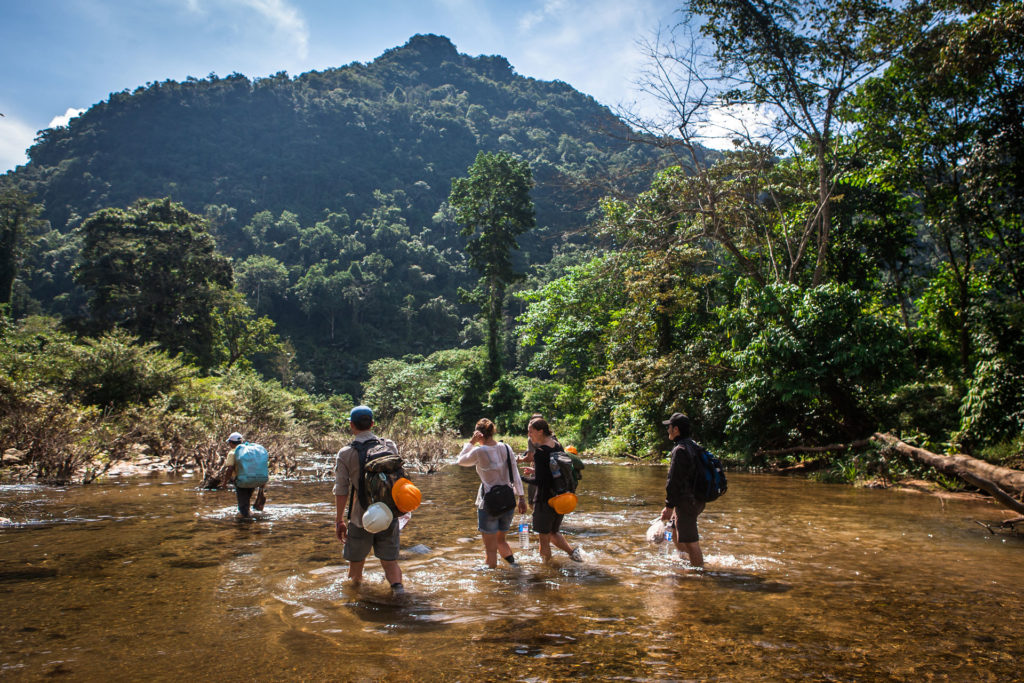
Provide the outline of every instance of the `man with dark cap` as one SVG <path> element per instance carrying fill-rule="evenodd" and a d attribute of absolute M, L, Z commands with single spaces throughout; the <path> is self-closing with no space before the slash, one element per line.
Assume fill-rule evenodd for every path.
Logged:
<path fill-rule="evenodd" d="M 361 475 L 360 458 L 365 459 L 368 447 L 383 443 L 391 453 L 399 453 L 394 441 L 376 436 L 372 431 L 374 424 L 373 412 L 368 406 L 360 405 L 350 410 L 350 430 L 354 437 L 353 442 L 340 450 L 336 457 L 334 493 L 336 505 L 336 536 L 343 544 L 343 557 L 349 561 L 349 577 L 355 586 L 361 583 L 366 558 L 371 550 L 380 561 L 386 578 L 394 592 L 403 593 L 402 573 L 398 563 L 400 540 L 400 518 L 393 518 L 384 530 L 372 533 L 363 528 L 363 519 L 366 503 L 359 492 Z M 346 507 L 350 518 L 346 524 Z"/>
<path fill-rule="evenodd" d="M 671 525 L 674 529 L 674 541 L 678 552 L 687 552 L 691 566 L 702 567 L 704 562 L 699 542 L 697 518 L 705 508 L 705 503 L 697 500 L 694 494 L 694 483 L 699 447 L 690 437 L 691 433 L 690 419 L 685 415 L 677 412 L 661 423 L 667 426 L 669 438 L 675 443 L 670 455 L 671 461 L 666 484 L 666 501 L 660 518 L 666 521 L 672 520 Z"/>

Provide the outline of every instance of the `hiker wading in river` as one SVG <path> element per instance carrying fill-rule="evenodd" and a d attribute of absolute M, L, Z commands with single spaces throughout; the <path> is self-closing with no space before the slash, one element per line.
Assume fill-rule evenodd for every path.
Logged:
<path fill-rule="evenodd" d="M 334 492 L 336 507 L 336 537 L 344 544 L 343 557 L 350 562 L 348 576 L 355 585 L 361 584 L 365 560 L 371 549 L 380 561 L 386 578 L 395 592 L 403 592 L 402 573 L 398 563 L 400 536 L 399 517 L 394 517 L 383 531 L 372 533 L 363 528 L 365 508 L 359 492 L 362 482 L 360 462 L 360 449 L 365 453 L 370 444 L 382 443 L 391 452 L 397 454 L 398 450 L 394 442 L 377 436 L 371 430 L 374 425 L 372 409 L 365 406 L 356 406 L 350 412 L 350 430 L 354 437 L 353 442 L 340 450 L 336 458 Z M 346 509 L 350 516 L 346 523 Z"/>
<path fill-rule="evenodd" d="M 487 565 L 494 569 L 497 565 L 498 553 L 511 565 L 515 564 L 514 554 L 506 540 L 506 535 L 517 509 L 521 514 L 527 512 L 522 480 L 517 467 L 515 454 L 507 444 L 497 442 L 494 438 L 495 425 L 485 417 L 477 422 L 472 437 L 462 450 L 457 461 L 460 466 L 468 467 L 475 466 L 481 482 L 476 499 L 478 529 L 482 535 Z"/>
<path fill-rule="evenodd" d="M 533 512 L 533 529 L 538 534 L 540 555 L 546 562 L 552 558 L 551 545 L 565 551 L 573 561 L 582 563 L 583 559 L 579 548 L 573 549 L 560 532 L 563 515 L 558 513 L 549 505 L 548 500 L 555 495 L 554 479 L 550 467 L 551 454 L 565 450 L 554 438 L 548 423 L 542 418 L 534 418 L 528 426 L 528 439 L 535 444 L 534 467 L 525 469 L 524 481 L 535 483 L 537 488 Z"/>
<path fill-rule="evenodd" d="M 695 567 L 703 567 L 704 561 L 699 541 L 697 518 L 704 511 L 705 503 L 697 500 L 694 493 L 694 481 L 697 464 L 696 455 L 697 444 L 691 439 L 691 428 L 689 418 L 682 413 L 675 413 L 662 423 L 667 427 L 669 437 L 675 443 L 670 454 L 671 462 L 667 476 L 665 505 L 661 515 L 662 520 L 671 522 L 674 527 L 674 541 L 678 552 L 687 554 L 691 565 Z"/>

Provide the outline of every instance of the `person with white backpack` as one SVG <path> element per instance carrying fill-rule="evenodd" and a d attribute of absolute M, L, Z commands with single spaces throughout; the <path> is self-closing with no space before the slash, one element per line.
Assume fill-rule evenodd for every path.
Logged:
<path fill-rule="evenodd" d="M 251 519 L 250 502 L 254 491 L 258 489 L 257 500 L 251 507 L 261 512 L 265 498 L 264 488 L 269 479 L 269 456 L 266 449 L 258 444 L 246 442 L 240 432 L 233 432 L 228 438 L 227 443 L 231 448 L 224 461 L 224 474 L 219 478 L 221 482 L 234 481 L 237 499 L 238 515 L 240 519 Z"/>

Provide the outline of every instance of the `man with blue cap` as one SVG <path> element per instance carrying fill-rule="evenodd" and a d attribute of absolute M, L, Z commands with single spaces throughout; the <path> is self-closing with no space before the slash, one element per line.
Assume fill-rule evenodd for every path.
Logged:
<path fill-rule="evenodd" d="M 380 561 L 386 578 L 395 592 L 402 592 L 402 573 L 398 563 L 400 535 L 399 519 L 394 517 L 385 529 L 372 533 L 363 527 L 367 504 L 362 485 L 362 467 L 360 461 L 364 464 L 371 449 L 383 447 L 393 454 L 398 455 L 397 446 L 393 441 L 376 436 L 372 431 L 374 425 L 372 409 L 361 404 L 350 411 L 350 430 L 355 439 L 338 452 L 335 465 L 335 483 L 333 489 L 336 506 L 336 537 L 344 544 L 343 557 L 349 561 L 349 577 L 355 585 L 361 583 L 365 560 L 371 549 Z M 349 517 L 346 523 L 346 508 Z"/>

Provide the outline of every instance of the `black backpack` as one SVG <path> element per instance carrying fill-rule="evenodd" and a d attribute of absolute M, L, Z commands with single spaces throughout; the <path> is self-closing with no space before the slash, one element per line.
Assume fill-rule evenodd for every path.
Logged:
<path fill-rule="evenodd" d="M 710 502 L 715 500 L 725 493 L 727 489 L 727 482 L 725 472 L 719 459 L 709 451 L 691 440 L 687 445 L 688 450 L 694 458 L 694 470 L 693 491 L 695 499 L 702 502 Z"/>
<path fill-rule="evenodd" d="M 384 441 L 377 439 L 369 439 L 361 441 L 355 441 L 350 444 L 358 453 L 359 469 L 357 492 L 361 506 L 365 511 L 372 503 L 383 502 L 397 515 L 401 514 L 394 502 L 391 493 L 394 482 L 406 476 L 404 469 L 404 462 L 400 456 L 389 448 Z M 351 515 L 351 499 L 348 513 Z"/>
<path fill-rule="evenodd" d="M 583 462 L 577 456 L 561 451 L 553 451 L 550 455 L 549 465 L 553 481 L 553 493 L 557 495 L 569 492 L 575 492 L 582 477 L 581 471 L 584 467 Z"/>

